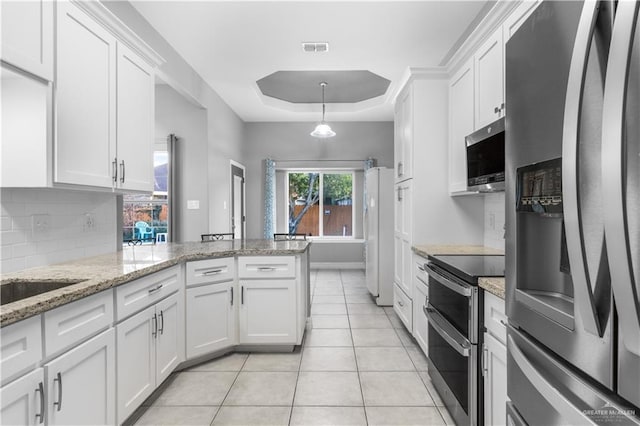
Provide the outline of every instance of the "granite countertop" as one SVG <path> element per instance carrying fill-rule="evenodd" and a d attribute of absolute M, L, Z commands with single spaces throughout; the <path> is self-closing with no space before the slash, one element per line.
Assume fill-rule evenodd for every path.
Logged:
<path fill-rule="evenodd" d="M 225 240 L 227 241 L 176 243 L 124 247 L 122 251 L 46 266 L 30 269 L 8 274 L 3 274 L 0 286 L 18 281 L 82 281 L 63 288 L 0 306 L 0 328 L 7 325 L 65 304 L 136 279 L 186 261 L 241 255 L 288 255 L 305 253 L 311 243 L 307 241 L 241 240 Z"/>
<path fill-rule="evenodd" d="M 482 288 L 486 291 L 504 300 L 505 298 L 505 277 L 480 277 L 478 280 L 478 286 Z"/>
<path fill-rule="evenodd" d="M 477 245 L 416 245 L 411 248 L 415 253 L 425 258 L 429 255 L 504 255 L 504 251 L 498 249 Z M 504 300 L 505 296 L 505 279 L 502 277 L 480 277 L 478 281 L 478 286 Z"/>

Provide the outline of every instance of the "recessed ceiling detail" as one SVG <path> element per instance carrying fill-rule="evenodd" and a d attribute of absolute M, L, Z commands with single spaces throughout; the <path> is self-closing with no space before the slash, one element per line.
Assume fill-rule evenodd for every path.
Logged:
<path fill-rule="evenodd" d="M 322 103 L 319 84 L 324 81 L 328 83 L 325 89 L 325 103 L 356 103 L 384 95 L 390 84 L 389 80 L 367 70 L 338 70 L 336 71 L 278 71 L 261 79 L 256 82 L 263 95 L 292 103 Z"/>

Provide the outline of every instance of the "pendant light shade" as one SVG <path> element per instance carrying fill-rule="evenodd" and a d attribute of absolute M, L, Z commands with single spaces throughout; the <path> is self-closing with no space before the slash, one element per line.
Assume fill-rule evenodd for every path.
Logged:
<path fill-rule="evenodd" d="M 322 121 L 318 124 L 310 135 L 317 138 L 329 138 L 335 136 L 336 134 L 331 128 L 325 121 L 325 111 L 324 90 L 327 83 L 325 82 L 321 82 L 320 85 L 322 88 Z"/>

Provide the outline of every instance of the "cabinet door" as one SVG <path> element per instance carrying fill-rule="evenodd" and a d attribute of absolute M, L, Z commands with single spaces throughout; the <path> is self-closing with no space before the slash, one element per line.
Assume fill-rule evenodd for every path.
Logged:
<path fill-rule="evenodd" d="M 427 303 L 428 293 L 428 285 L 419 278 L 414 275 L 413 315 L 413 335 L 423 352 L 427 355 L 428 341 L 428 322 L 425 314 L 423 310 Z"/>
<path fill-rule="evenodd" d="M 507 380 L 507 351 L 506 346 L 501 343 L 488 333 L 484 333 L 485 340 L 483 353 L 484 379 L 484 392 L 485 400 L 484 405 L 485 425 L 506 425 Z"/>
<path fill-rule="evenodd" d="M 402 160 L 402 137 L 403 115 L 402 117 L 403 109 L 403 105 L 400 96 L 397 101 L 395 106 L 394 117 L 394 176 L 395 182 L 400 181 L 400 171 L 399 164 Z"/>
<path fill-rule="evenodd" d="M 449 129 L 450 138 L 449 143 L 449 189 L 451 193 L 467 191 L 466 151 L 465 137 L 474 131 L 474 82 L 473 61 L 468 61 L 453 77 L 450 84 L 449 91 L 450 102 Z"/>
<path fill-rule="evenodd" d="M 2 60 L 49 81 L 53 81 L 53 52 L 54 2 L 47 0 L 40 0 L 36 1 L 6 1 L 0 2 L 1 35 L 2 45 L 1 52 Z"/>
<path fill-rule="evenodd" d="M 240 328 L 239 339 L 241 344 L 263 343 L 286 344 L 295 344 L 297 339 L 296 328 L 297 321 L 296 279 L 275 279 L 273 280 L 244 280 L 240 282 Z"/>
<path fill-rule="evenodd" d="M 181 310 L 179 307 L 179 297 L 183 293 L 175 294 L 160 302 L 156 306 L 156 311 L 158 326 L 156 345 L 156 385 L 159 386 L 175 369 L 180 362 L 179 339 L 180 328 L 179 313 Z"/>
<path fill-rule="evenodd" d="M 402 281 L 403 268 L 402 253 L 403 255 L 402 246 L 402 237 L 403 221 L 405 217 L 404 210 L 405 204 L 403 201 L 403 184 L 396 184 L 394 198 L 394 253 L 395 257 L 394 266 L 394 282 L 400 284 Z"/>
<path fill-rule="evenodd" d="M 105 29 L 72 3 L 60 0 L 57 4 L 57 40 L 56 77 L 57 131 L 55 142 L 55 182 L 112 188 L 113 184 L 116 134 L 116 65 L 116 42 L 114 37 Z"/>
<path fill-rule="evenodd" d="M 154 76 L 151 67 L 132 51 L 120 42 L 117 48 L 117 130 L 118 188 L 131 190 L 152 191 L 154 183 L 153 172 L 154 96 Z"/>
<path fill-rule="evenodd" d="M 398 141 L 399 145 L 397 149 L 397 158 L 395 159 L 396 167 L 396 181 L 401 181 L 412 177 L 413 132 L 413 117 L 412 92 L 410 86 L 401 96 L 399 100 L 399 108 L 400 116 L 398 132 Z"/>
<path fill-rule="evenodd" d="M 116 326 L 118 347 L 117 358 L 117 371 L 118 423 L 122 422 L 152 393 L 156 386 L 155 359 L 155 338 L 157 331 L 157 319 L 154 306 L 152 306 L 120 323 Z"/>
<path fill-rule="evenodd" d="M 44 423 L 44 417 L 45 404 L 44 393 L 44 373 L 42 367 L 5 386 L 0 389 L 0 424 L 5 425 L 34 425 Z"/>
<path fill-rule="evenodd" d="M 115 423 L 115 331 L 110 329 L 60 356 L 46 365 L 47 401 L 47 425 L 68 425 L 111 424 Z"/>
<path fill-rule="evenodd" d="M 491 123 L 499 118 L 503 115 L 504 101 L 504 95 L 503 91 L 504 83 L 504 76 L 502 28 L 499 28 L 480 48 L 476 53 L 474 57 L 475 95 L 475 128 L 480 128 Z"/>
<path fill-rule="evenodd" d="M 239 301 L 232 282 L 212 284 L 186 289 L 186 355 L 189 359 L 221 349 L 232 346 L 236 343 L 235 332 L 235 322 L 234 307 Z"/>

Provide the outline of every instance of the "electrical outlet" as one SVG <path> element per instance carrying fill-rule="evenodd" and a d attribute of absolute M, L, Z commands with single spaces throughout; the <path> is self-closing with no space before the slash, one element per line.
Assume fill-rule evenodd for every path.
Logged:
<path fill-rule="evenodd" d="M 48 232 L 50 228 L 50 214 L 35 214 L 31 216 L 32 218 L 32 230 L 34 234 L 40 234 Z"/>
<path fill-rule="evenodd" d="M 95 230 L 96 226 L 95 219 L 95 217 L 93 213 L 85 213 L 84 217 L 83 230 L 86 232 Z"/>

